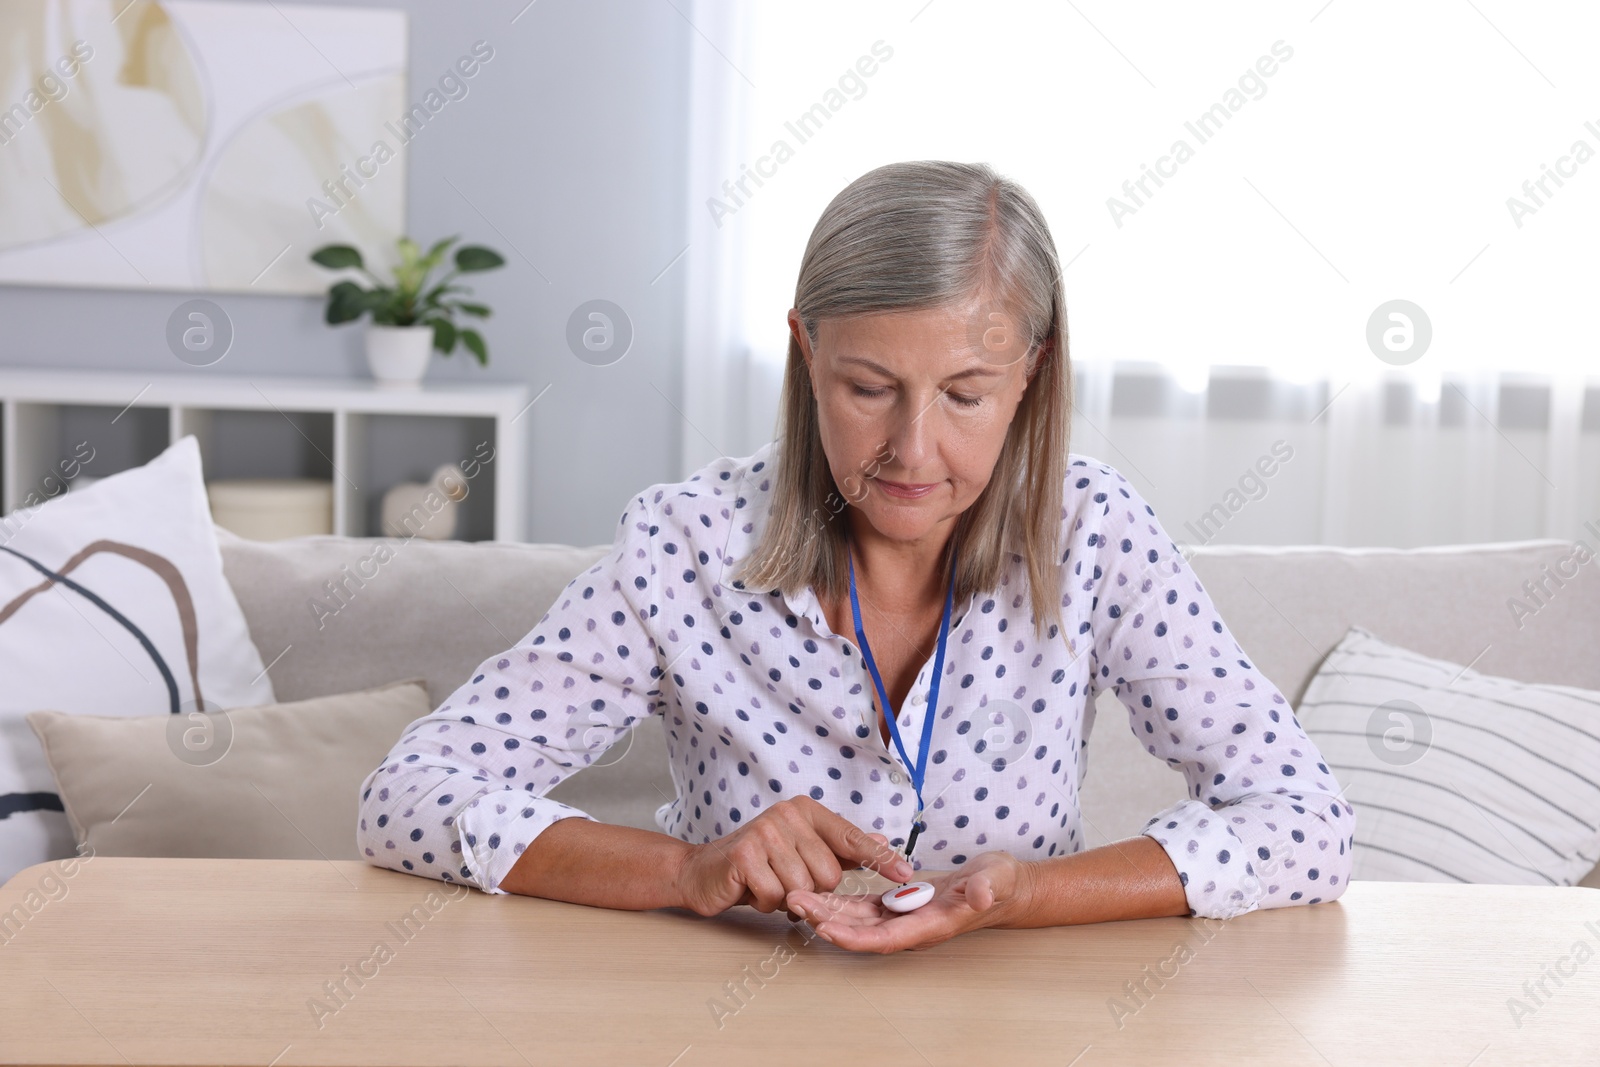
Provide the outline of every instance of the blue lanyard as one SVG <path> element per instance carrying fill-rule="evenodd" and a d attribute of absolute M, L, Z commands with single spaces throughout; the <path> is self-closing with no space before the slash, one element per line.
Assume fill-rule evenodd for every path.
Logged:
<path fill-rule="evenodd" d="M 948 635 L 951 621 L 956 570 L 955 552 L 951 551 L 951 571 L 936 650 L 934 672 L 922 728 L 919 753 L 911 774 L 911 780 L 917 799 L 917 808 L 904 852 L 908 858 L 924 825 L 922 821 L 923 810 L 922 788 L 931 741 L 932 727 L 938 708 L 938 697 Z M 882 708 L 893 741 L 906 765 L 912 767 L 897 728 L 897 710 L 890 707 L 889 699 L 866 638 L 863 627 L 853 570 L 853 553 L 848 557 L 850 598 L 857 641 L 880 698 Z"/>

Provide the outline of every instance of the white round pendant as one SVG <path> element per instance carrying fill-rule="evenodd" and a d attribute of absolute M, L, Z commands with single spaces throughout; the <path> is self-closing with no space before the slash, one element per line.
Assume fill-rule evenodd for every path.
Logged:
<path fill-rule="evenodd" d="M 888 910 L 899 913 L 909 912 L 918 909 L 930 901 L 935 896 L 935 887 L 929 882 L 917 881 L 885 891 L 881 897 L 882 903 Z"/>

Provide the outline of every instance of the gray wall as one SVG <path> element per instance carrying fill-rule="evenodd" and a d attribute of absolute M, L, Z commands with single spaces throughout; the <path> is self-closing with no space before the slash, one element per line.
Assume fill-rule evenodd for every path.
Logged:
<path fill-rule="evenodd" d="M 367 4 L 351 0 L 345 5 L 400 8 L 410 12 L 410 103 L 481 38 L 496 54 L 470 82 L 470 94 L 443 110 L 410 145 L 407 229 L 423 242 L 454 233 L 497 248 L 509 258 L 507 268 L 471 279 L 478 294 L 496 312 L 485 328 L 492 360 L 486 369 L 464 354 L 435 360 L 428 379 L 527 383 L 531 393 L 553 386 L 519 422 L 530 447 L 529 540 L 581 543 L 609 541 L 625 501 L 649 484 L 677 478 L 683 263 L 652 281 L 684 246 L 688 35 L 694 32 L 670 4 L 620 0 L 539 0 L 523 12 L 526 0 L 388 0 Z M 165 346 L 165 323 L 183 293 L 0 286 L 0 366 L 190 372 Z M 226 358 L 207 372 L 251 377 L 279 375 L 367 378 L 358 326 L 331 328 L 322 323 L 322 298 L 209 294 L 232 318 L 236 337 Z M 581 363 L 566 347 L 565 323 L 576 305 L 599 296 L 624 307 L 636 333 L 627 357 L 606 368 Z M 420 480 L 442 461 L 435 442 L 416 440 L 416 457 L 385 460 Z"/>

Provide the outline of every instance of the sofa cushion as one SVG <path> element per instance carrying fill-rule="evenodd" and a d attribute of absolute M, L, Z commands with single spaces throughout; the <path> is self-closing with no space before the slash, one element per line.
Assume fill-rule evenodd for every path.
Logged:
<path fill-rule="evenodd" d="M 574 577 L 592 565 L 610 547 L 326 536 L 255 542 L 217 528 L 224 568 L 282 699 L 299 700 L 418 674 L 427 680 L 431 708 L 440 705 L 488 656 L 513 646 L 530 631 Z M 549 795 L 605 821 L 656 831 L 655 810 L 673 798 L 663 722 L 657 715 L 644 721 L 594 764 L 555 787 Z"/>
<path fill-rule="evenodd" d="M 363 538 L 312 536 L 273 541 L 250 541 L 217 526 L 224 571 L 234 589 L 280 700 L 296 700 L 384 683 L 398 677 L 423 676 L 435 706 L 458 687 L 488 654 L 511 647 L 532 628 L 565 586 L 602 554 L 606 546 L 583 547 L 495 542 L 432 541 L 424 538 Z"/>
<path fill-rule="evenodd" d="M 38 709 L 123 715 L 182 714 L 186 711 L 271 703 L 275 695 L 223 567 L 207 502 L 197 440 L 189 434 L 148 462 L 0 517 L 0 882 L 28 865 L 71 855 L 72 835 L 44 757 L 23 716 Z M 93 470 L 94 453 L 91 447 L 69 462 Z"/>
<path fill-rule="evenodd" d="M 421 678 L 412 678 L 362 691 L 269 706 L 237 708 L 203 715 L 108 716 L 34 712 L 26 717 L 44 747 L 80 849 L 97 855 L 357 860 L 356 823 L 361 782 L 409 725 L 432 710 Z"/>
<path fill-rule="evenodd" d="M 1600 559 L 1579 564 L 1573 543 L 1554 539 L 1405 549 L 1320 546 L 1200 546 L 1189 560 L 1228 628 L 1251 659 L 1296 706 L 1318 665 L 1352 625 L 1361 625 L 1408 649 L 1520 681 L 1600 689 L 1600 657 L 1593 653 L 1600 630 Z M 1081 801 L 1088 846 L 1135 836 L 1151 814 L 1183 796 L 1183 777 L 1148 755 L 1130 728 L 1128 713 L 1111 693 L 1103 691 L 1091 710 L 1101 725 L 1089 738 Z M 1600 887 L 1599 865 L 1579 884 Z"/>
<path fill-rule="evenodd" d="M 1384 548 L 1204 546 L 1194 550 L 1190 562 L 1240 643 L 1293 704 L 1301 696 L 1320 662 L 1354 624 L 1365 626 L 1394 643 L 1421 654 L 1472 665 L 1476 670 L 1526 682 L 1600 689 L 1600 657 L 1593 653 L 1600 631 L 1600 559 L 1579 563 L 1573 541 L 1528 541 L 1399 549 Z"/>
<path fill-rule="evenodd" d="M 1571 886 L 1600 862 L 1600 692 L 1571 687 L 1532 685 L 1474 671 L 1454 662 L 1421 656 L 1380 639 L 1364 627 L 1352 627 L 1319 668 L 1296 710 L 1301 722 L 1321 751 L 1359 817 L 1352 878 Z"/>

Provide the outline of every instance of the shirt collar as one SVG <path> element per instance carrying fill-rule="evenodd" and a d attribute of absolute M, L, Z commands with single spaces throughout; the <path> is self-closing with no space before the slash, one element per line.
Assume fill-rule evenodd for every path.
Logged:
<path fill-rule="evenodd" d="M 738 495 L 746 497 L 747 507 L 735 510 L 735 525 L 730 532 L 725 552 L 731 569 L 735 568 L 757 544 L 769 516 L 772 498 L 771 485 L 776 476 L 775 468 L 779 450 L 777 440 L 769 442 L 742 463 Z M 854 632 L 834 635 L 813 588 L 808 584 L 791 595 L 778 590 L 777 595 L 789 613 L 808 619 L 820 635 L 841 637 L 854 643 Z M 951 631 L 964 620 L 976 600 L 976 592 L 953 606 Z M 752 595 L 768 595 L 774 590 L 756 591 L 741 587 L 740 592 Z M 752 470 L 758 463 L 763 468 L 759 471 Z M 760 488 L 764 482 L 768 489 Z"/>

